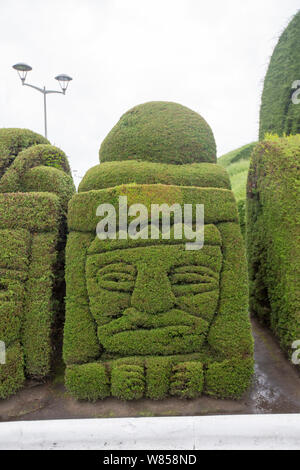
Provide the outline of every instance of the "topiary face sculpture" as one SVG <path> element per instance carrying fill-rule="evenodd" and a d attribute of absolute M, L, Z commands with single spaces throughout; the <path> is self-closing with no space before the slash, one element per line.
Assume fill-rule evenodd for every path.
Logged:
<path fill-rule="evenodd" d="M 225 170 L 219 166 L 205 162 L 196 164 L 176 166 L 172 164 L 137 161 L 102 163 L 88 172 L 80 186 L 80 193 L 72 198 L 69 207 L 69 234 L 66 256 L 66 275 L 67 289 L 64 340 L 64 359 L 67 364 L 66 387 L 76 398 L 94 400 L 112 395 L 125 400 L 137 399 L 144 396 L 154 399 L 161 399 L 169 395 L 192 398 L 205 393 L 218 397 L 239 397 L 249 385 L 253 369 L 252 342 L 247 307 L 247 277 L 244 248 L 239 226 L 236 205 Z M 102 204 L 111 204 L 115 209 L 118 228 L 121 216 L 118 202 L 120 196 L 127 198 L 129 208 L 133 204 L 143 204 L 150 214 L 152 204 L 179 205 L 183 210 L 185 204 L 203 204 L 205 211 L 205 243 L 201 250 L 186 251 L 186 238 L 176 238 L 173 224 L 169 240 L 161 233 L 155 238 L 140 236 L 122 239 L 118 231 L 114 239 L 100 240 L 95 232 L 99 219 L 97 208 Z M 149 103 L 150 118 L 155 121 L 156 117 L 154 104 Z M 127 183 L 119 187 L 121 176 Z M 127 223 L 132 222 L 132 216 L 127 213 Z M 158 103 L 159 116 L 163 104 Z M 175 105 L 179 115 L 181 106 Z M 182 108 L 185 117 L 188 108 Z M 181 138 L 184 149 L 184 133 Z M 148 125 L 153 129 L 155 123 Z"/>

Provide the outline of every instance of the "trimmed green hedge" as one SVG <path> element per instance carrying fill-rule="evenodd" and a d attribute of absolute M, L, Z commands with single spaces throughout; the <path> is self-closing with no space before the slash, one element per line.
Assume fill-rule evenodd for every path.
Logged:
<path fill-rule="evenodd" d="M 210 187 L 231 189 L 229 178 L 227 172 L 219 166 L 205 163 L 199 164 L 182 165 L 158 164 L 149 162 L 135 161 L 128 161 L 124 162 L 109 162 L 103 163 L 92 168 L 87 172 L 79 186 L 78 192 L 86 192 L 95 189 L 102 189 L 121 185 L 134 183 L 139 184 L 160 184 L 184 186 Z"/>
<path fill-rule="evenodd" d="M 39 134 L 33 132 L 27 129 L 9 128 L 2 128 L 0 131 L 0 179 L 6 170 L 11 164 L 16 156 L 23 150 L 29 147 L 39 144 L 49 144 L 48 140 Z"/>
<path fill-rule="evenodd" d="M 233 192 L 235 196 L 238 206 L 239 217 L 242 234 L 245 236 L 245 212 L 247 179 L 251 155 L 257 143 L 253 142 L 230 152 L 220 157 L 217 162 L 228 171 Z"/>
<path fill-rule="evenodd" d="M 66 276 L 67 286 L 66 320 L 64 338 L 64 359 L 67 364 L 66 386 L 73 397 L 93 400 L 110 395 L 125 400 L 147 397 L 158 400 L 170 395 L 191 399 L 204 393 L 219 397 L 239 398 L 249 385 L 253 371 L 253 343 L 248 313 L 248 289 L 245 250 L 238 223 L 236 204 L 231 190 L 221 189 L 154 185 L 130 185 L 80 193 L 71 199 L 69 211 L 69 225 L 71 232 L 68 239 Z M 95 229 L 100 217 L 95 217 L 96 207 L 104 202 L 113 204 L 118 212 L 118 199 L 119 195 L 127 195 L 129 204 L 140 202 L 149 207 L 151 203 L 205 203 L 206 223 L 214 224 L 205 226 L 205 245 L 201 251 L 185 251 L 185 240 L 112 240 L 102 241 L 95 237 Z M 235 361 L 237 368 L 229 377 L 227 362 Z M 216 363 L 216 369 L 211 369 L 210 382 L 206 382 L 206 369 Z M 95 384 L 105 369 L 105 383 Z"/>
<path fill-rule="evenodd" d="M 109 203 L 118 208 L 119 200 L 119 196 L 126 196 L 128 201 L 128 206 L 138 202 L 144 204 L 150 215 L 151 209 L 151 204 L 161 204 L 165 203 L 172 205 L 176 203 L 182 204 L 195 204 L 200 203 L 205 205 L 205 224 L 219 223 L 225 220 L 234 222 L 238 220 L 237 206 L 232 191 L 224 189 L 185 187 L 158 184 L 154 185 L 138 185 L 132 184 L 105 189 L 79 193 L 71 199 L 69 204 L 68 219 L 69 229 L 74 231 L 95 233 L 95 229 L 100 219 L 96 214 L 97 207 L 101 204 Z M 117 223 L 118 221 L 118 211 L 117 213 Z"/>
<path fill-rule="evenodd" d="M 100 162 L 136 160 L 149 161 L 157 163 L 183 164 L 207 162 L 216 164 L 216 146 L 213 134 L 210 127 L 200 115 L 186 107 L 176 103 L 168 102 L 150 102 L 136 106 L 125 113 L 103 141 L 99 152 Z"/>
<path fill-rule="evenodd" d="M 253 371 L 253 343 L 248 313 L 248 286 L 245 250 L 238 222 L 237 207 L 226 170 L 216 164 L 216 151 L 214 137 L 206 122 L 196 113 L 175 103 L 153 102 L 138 106 L 125 113 L 103 142 L 100 151 L 100 164 L 88 171 L 80 185 L 79 192 L 69 202 L 68 223 L 70 232 L 67 243 L 66 278 L 67 287 L 63 353 L 66 364 L 66 386 L 72 396 L 79 399 L 96 400 L 111 396 L 124 400 L 135 400 L 146 397 L 157 401 L 171 395 L 181 398 L 195 398 L 204 393 L 217 397 L 239 398 L 250 384 Z M 119 230 L 119 197 L 126 196 L 128 206 L 141 203 L 146 207 L 149 221 L 153 204 L 180 205 L 182 213 L 186 204 L 192 205 L 192 224 L 196 224 L 196 204 L 204 204 L 205 242 L 201 250 L 186 250 L 186 243 L 191 240 L 176 238 L 174 214 L 170 217 L 170 237 L 166 240 L 161 232 L 156 238 L 119 239 L 119 232 L 114 239 L 100 240 L 96 235 L 96 228 L 101 219 L 96 213 L 100 204 L 110 204 L 115 208 L 117 229 Z M 128 225 L 135 219 L 131 216 L 127 216 Z"/>
<path fill-rule="evenodd" d="M 264 139 L 266 133 L 270 133 L 277 134 L 281 136 L 300 133 L 300 105 L 292 103 L 292 96 L 296 90 L 291 88 L 295 82 L 300 80 L 299 72 L 300 68 L 300 51 L 299 47 L 300 37 L 300 10 L 294 17 L 282 34 L 274 51 L 271 58 L 269 67 L 265 78 L 260 113 L 260 130 L 259 132 L 260 140 Z M 296 97 L 300 97 L 299 92 Z"/>
<path fill-rule="evenodd" d="M 257 146 L 253 154 L 249 172 L 247 196 L 247 235 L 249 266 L 250 290 L 251 309 L 258 318 L 271 327 L 280 340 L 281 345 L 290 355 L 292 351 L 292 342 L 300 339 L 300 201 L 300 135 L 284 138 L 271 136 Z"/>
<path fill-rule="evenodd" d="M 59 323 L 63 312 L 65 291 L 63 270 L 67 203 L 74 191 L 74 187 L 67 160 L 63 152 L 48 144 L 37 144 L 19 153 L 7 168 L 0 181 L 0 340 L 5 342 L 8 353 L 8 363 L 0 368 L 0 397 L 5 398 L 16 392 L 23 384 L 26 376 L 42 379 L 50 374 L 53 360 L 54 330 L 60 327 Z"/>

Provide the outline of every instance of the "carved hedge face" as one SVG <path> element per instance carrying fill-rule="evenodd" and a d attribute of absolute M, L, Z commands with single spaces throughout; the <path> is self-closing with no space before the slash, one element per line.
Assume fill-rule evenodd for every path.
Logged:
<path fill-rule="evenodd" d="M 203 249 L 198 251 L 186 251 L 183 244 L 158 244 L 149 246 L 114 250 L 97 254 L 88 255 L 86 269 L 87 285 L 90 302 L 90 308 L 98 326 L 98 338 L 107 353 L 119 356 L 144 355 L 168 355 L 198 352 L 201 348 L 217 309 L 219 294 L 219 278 L 222 261 L 220 246 L 205 245 Z"/>

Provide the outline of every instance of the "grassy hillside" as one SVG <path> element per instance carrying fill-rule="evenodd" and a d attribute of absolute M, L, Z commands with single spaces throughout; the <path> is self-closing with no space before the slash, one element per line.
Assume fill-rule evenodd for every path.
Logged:
<path fill-rule="evenodd" d="M 238 205 L 240 220 L 241 228 L 244 235 L 245 232 L 245 211 L 246 189 L 246 185 L 250 161 L 250 157 L 253 150 L 256 145 L 256 142 L 253 142 L 230 152 L 218 158 L 218 164 L 219 164 L 226 168 L 229 174 L 233 191 L 235 195 Z"/>

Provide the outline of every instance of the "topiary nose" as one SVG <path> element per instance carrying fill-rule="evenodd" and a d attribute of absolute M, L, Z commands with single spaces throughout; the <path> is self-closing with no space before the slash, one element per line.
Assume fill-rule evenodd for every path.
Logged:
<path fill-rule="evenodd" d="M 175 306 L 175 297 L 172 291 L 170 282 L 167 273 L 163 272 L 153 266 L 152 269 L 148 267 L 139 270 L 131 300 L 131 306 L 142 312 L 146 312 L 150 314 L 156 314 L 168 311 Z"/>

